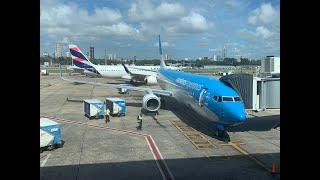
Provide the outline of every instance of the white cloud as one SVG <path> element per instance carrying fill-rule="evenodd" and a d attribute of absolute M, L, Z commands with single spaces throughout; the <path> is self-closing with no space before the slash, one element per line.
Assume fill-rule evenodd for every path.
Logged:
<path fill-rule="evenodd" d="M 207 37 L 203 37 L 199 40 L 198 40 L 197 44 L 202 45 L 207 45 L 211 42 L 210 41 Z"/>
<path fill-rule="evenodd" d="M 272 32 L 267 28 L 263 26 L 260 26 L 256 28 L 255 31 L 251 31 L 247 29 L 242 29 L 237 32 L 237 33 L 241 38 L 253 41 L 257 40 L 257 38 L 261 38 L 266 39 L 271 38 L 275 34 Z"/>
<path fill-rule="evenodd" d="M 256 35 L 255 32 L 249 31 L 250 30 L 243 28 L 245 29 L 241 29 L 237 31 L 237 33 L 239 36 L 240 37 L 247 40 L 251 40 L 251 41 L 256 39 Z"/>
<path fill-rule="evenodd" d="M 243 6 L 242 2 L 238 0 L 228 0 L 224 2 L 226 3 L 226 5 L 232 8 L 241 8 L 239 7 Z"/>
<path fill-rule="evenodd" d="M 197 13 L 193 12 L 192 12 L 187 16 L 182 18 L 181 22 L 183 25 L 184 26 L 188 27 L 194 31 L 204 31 L 208 29 L 210 25 L 207 22 L 206 18 L 205 18 L 201 15 Z"/>
<path fill-rule="evenodd" d="M 128 11 L 128 16 L 132 21 L 136 21 L 140 24 L 140 28 L 141 32 L 145 35 L 152 35 L 160 33 L 164 33 L 175 36 L 176 35 L 187 34 L 206 32 L 209 28 L 213 26 L 213 23 L 208 21 L 205 17 L 198 12 L 193 10 L 188 13 L 182 5 L 178 3 L 169 3 L 163 2 L 157 6 L 153 5 L 149 0 L 141 0 L 133 3 Z"/>
<path fill-rule="evenodd" d="M 177 23 L 166 26 L 166 30 L 168 33 L 179 34 L 188 34 L 205 32 L 205 31 L 209 30 L 209 28 L 213 26 L 213 23 L 207 21 L 206 18 L 199 14 L 194 12 L 191 12 L 189 15 L 184 17 L 179 21 Z"/>
<path fill-rule="evenodd" d="M 159 6 L 155 7 L 149 0 L 141 0 L 136 3 L 132 3 L 131 7 L 128 12 L 128 15 L 130 19 L 138 21 L 146 21 L 161 20 L 159 21 L 175 19 L 182 17 L 186 12 L 183 6 L 177 3 L 170 3 L 162 2 Z"/>
<path fill-rule="evenodd" d="M 57 39 L 61 39 L 64 37 L 84 37 L 96 39 L 102 35 L 123 36 L 134 38 L 138 38 L 140 35 L 138 30 L 127 23 L 123 22 L 121 13 L 117 10 L 114 10 L 107 7 L 95 8 L 93 13 L 89 14 L 89 13 L 86 9 L 80 8 L 77 4 L 73 3 L 64 4 L 57 2 L 53 3 L 50 1 L 43 0 L 45 1 L 41 1 L 40 12 L 40 30 L 41 36 L 47 36 L 52 37 Z"/>
<path fill-rule="evenodd" d="M 161 46 L 164 47 L 173 47 L 176 45 L 171 43 L 170 43 L 166 41 L 162 41 L 164 42 L 161 42 Z M 155 42 L 154 45 L 154 47 L 159 47 L 159 43 L 157 42 Z"/>
<path fill-rule="evenodd" d="M 248 23 L 252 24 L 254 25 L 258 23 L 267 24 L 277 21 L 279 18 L 279 11 L 275 8 L 269 3 L 265 3 L 267 4 L 263 4 L 258 8 L 251 12 L 251 14 L 248 19 Z"/>
<path fill-rule="evenodd" d="M 264 39 L 271 37 L 273 33 L 271 32 L 266 28 L 262 26 L 260 26 L 256 28 L 256 35 L 259 36 L 260 36 Z"/>

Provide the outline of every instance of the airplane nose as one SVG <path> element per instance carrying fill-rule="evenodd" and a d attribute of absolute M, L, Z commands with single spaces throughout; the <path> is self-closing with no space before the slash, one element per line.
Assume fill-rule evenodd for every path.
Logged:
<path fill-rule="evenodd" d="M 237 113 L 235 116 L 235 120 L 238 122 L 242 122 L 246 120 L 246 114 L 244 113 Z"/>

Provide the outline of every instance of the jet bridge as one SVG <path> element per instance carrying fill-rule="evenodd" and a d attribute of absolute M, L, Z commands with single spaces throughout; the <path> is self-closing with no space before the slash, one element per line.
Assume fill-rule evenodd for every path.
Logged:
<path fill-rule="evenodd" d="M 280 78 L 264 78 L 254 77 L 249 74 L 233 74 L 229 75 L 223 76 L 220 79 L 223 83 L 232 88 L 239 94 L 244 103 L 246 109 L 258 110 L 265 109 L 269 109 L 271 108 L 276 109 L 280 109 Z"/>
<path fill-rule="evenodd" d="M 244 103 L 246 109 L 252 109 L 253 107 L 253 101 L 252 103 L 253 95 L 253 90 L 252 92 L 253 86 L 253 76 L 249 74 L 229 74 L 231 75 L 222 76 L 220 79 L 223 83 L 232 88 L 239 94 Z"/>

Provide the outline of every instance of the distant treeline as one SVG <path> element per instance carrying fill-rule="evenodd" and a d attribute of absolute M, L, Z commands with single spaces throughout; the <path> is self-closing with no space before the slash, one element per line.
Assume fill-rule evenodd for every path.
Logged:
<path fill-rule="evenodd" d="M 244 65 L 261 65 L 261 60 L 249 60 L 246 58 L 241 58 L 239 63 L 236 58 L 226 58 L 222 61 L 201 60 L 191 60 L 187 61 L 183 60 L 166 60 L 167 65 L 168 64 L 175 64 L 179 63 L 182 65 L 196 67 L 202 67 L 205 65 L 231 65 L 235 66 Z M 149 60 L 146 59 L 142 60 L 135 60 L 137 61 L 131 60 L 126 61 L 118 60 L 107 60 L 107 64 L 109 65 L 114 64 L 120 64 L 122 63 L 140 65 L 159 65 L 160 63 L 159 59 L 155 59 Z M 45 61 L 54 64 L 70 65 L 72 64 L 71 59 L 72 58 L 62 57 L 58 58 L 48 57 L 40 57 L 40 65 L 43 65 Z M 96 64 L 104 65 L 106 60 L 102 59 L 95 59 L 90 61 L 93 63 Z"/>

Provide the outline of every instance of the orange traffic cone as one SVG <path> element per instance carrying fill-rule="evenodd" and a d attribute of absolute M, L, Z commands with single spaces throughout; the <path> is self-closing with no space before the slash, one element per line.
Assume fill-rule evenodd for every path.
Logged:
<path fill-rule="evenodd" d="M 273 161 L 271 172 L 272 174 L 276 173 L 276 166 L 274 162 Z"/>

